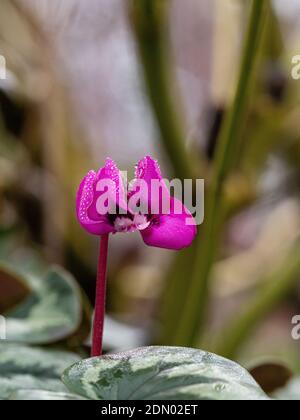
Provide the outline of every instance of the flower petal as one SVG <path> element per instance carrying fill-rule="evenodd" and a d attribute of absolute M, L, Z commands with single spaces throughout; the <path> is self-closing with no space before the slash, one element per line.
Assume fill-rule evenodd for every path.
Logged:
<path fill-rule="evenodd" d="M 77 195 L 76 203 L 77 217 L 79 222 L 84 229 L 91 234 L 96 235 L 102 235 L 110 233 L 114 231 L 113 227 L 106 216 L 100 216 L 98 213 L 96 218 L 92 219 L 90 216 L 89 211 L 94 202 L 95 198 L 94 194 L 98 176 L 95 171 L 90 171 L 81 183 Z"/>
<path fill-rule="evenodd" d="M 98 173 L 91 170 L 82 182 L 79 189 L 77 197 L 77 216 L 80 223 L 89 233 L 96 235 L 101 235 L 113 232 L 116 232 L 108 217 L 109 211 L 110 210 L 107 208 L 113 206 L 116 212 L 120 207 L 126 211 L 127 207 L 121 173 L 114 161 L 108 158 L 104 167 L 99 169 Z M 99 212 L 98 204 L 101 197 L 105 200 L 108 198 L 108 206 L 104 206 Z"/>
<path fill-rule="evenodd" d="M 195 220 L 187 209 L 179 200 L 172 198 L 171 201 L 171 210 L 170 214 L 161 215 L 156 218 L 149 228 L 141 232 L 144 241 L 147 245 L 160 248 L 175 250 L 180 250 L 189 247 L 192 243 L 197 233 L 197 229 Z M 181 213 L 177 210 L 181 208 Z"/>
<path fill-rule="evenodd" d="M 146 156 L 146 157 L 139 161 L 139 162 L 136 168 L 136 174 L 135 174 L 137 179 L 142 179 L 144 180 L 151 185 L 151 181 L 154 179 L 162 180 L 162 177 L 160 168 L 157 161 L 156 161 L 149 156 Z"/>
<path fill-rule="evenodd" d="M 105 167 L 101 168 L 98 172 L 97 178 L 97 182 L 102 181 L 106 181 L 104 180 L 110 181 L 109 184 L 111 187 L 109 190 L 110 201 L 125 210 L 127 209 L 127 197 L 125 197 L 125 192 L 121 173 L 116 164 L 112 159 L 108 158 L 107 157 Z M 102 194 L 96 191 L 95 190 L 96 199 Z"/>
<path fill-rule="evenodd" d="M 99 220 L 99 217 L 108 214 L 116 214 L 119 208 L 122 208 L 126 215 L 127 212 L 127 200 L 125 200 L 125 192 L 121 173 L 114 161 L 108 158 L 104 167 L 100 169 L 94 182 L 93 199 L 88 210 L 89 217 L 93 220 Z M 101 196 L 102 198 L 101 204 L 100 202 Z"/>
<path fill-rule="evenodd" d="M 139 162 L 136 168 L 136 179 L 132 186 L 129 196 L 133 195 L 138 191 L 140 192 L 140 196 L 143 203 L 148 209 L 148 213 L 150 214 L 152 208 L 160 209 L 161 205 L 164 201 L 169 199 L 170 195 L 169 191 L 162 177 L 160 168 L 157 162 L 149 156 L 147 156 Z M 158 181 L 157 185 L 159 189 L 154 188 L 153 182 Z M 141 190 L 141 182 L 143 182 L 146 188 Z M 157 190 L 159 192 L 156 194 Z"/>

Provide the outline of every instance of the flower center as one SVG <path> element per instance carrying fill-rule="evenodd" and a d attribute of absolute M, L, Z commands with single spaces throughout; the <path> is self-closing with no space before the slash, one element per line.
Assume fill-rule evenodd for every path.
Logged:
<path fill-rule="evenodd" d="M 126 216 L 122 217 L 122 216 L 116 218 L 114 222 L 114 227 L 117 233 L 118 232 L 133 232 L 138 231 L 136 230 L 142 231 L 146 229 L 150 226 L 151 222 L 149 221 L 145 215 L 138 214 L 133 217 L 133 219 Z"/>

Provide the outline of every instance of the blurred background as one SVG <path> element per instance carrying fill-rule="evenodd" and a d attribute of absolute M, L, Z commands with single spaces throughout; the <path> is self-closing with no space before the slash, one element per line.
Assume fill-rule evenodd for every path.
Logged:
<path fill-rule="evenodd" d="M 0 258 L 24 268 L 51 263 L 60 264 L 73 274 L 89 298 L 93 303 L 98 239 L 89 237 L 78 225 L 74 213 L 76 188 L 87 171 L 101 166 L 108 155 L 123 169 L 133 174 L 134 163 L 149 153 L 159 160 L 165 176 L 204 178 L 209 192 L 222 124 L 231 107 L 235 94 L 249 12 L 249 2 L 245 0 L 170 0 L 150 1 L 103 0 L 1 0 L 0 31 L 0 54 L 6 58 L 6 79 L 0 81 Z M 149 344 L 164 344 L 196 346 L 218 352 L 249 365 L 262 358 L 279 360 L 299 372 L 300 341 L 291 339 L 292 318 L 300 312 L 300 170 L 300 81 L 292 80 L 292 57 L 300 54 L 300 0 L 264 0 L 268 7 L 266 20 L 257 53 L 247 112 L 242 121 L 239 142 L 224 188 L 226 215 L 215 239 L 213 264 L 209 267 L 208 280 L 198 307 L 189 300 L 196 277 L 193 269 L 203 257 L 201 251 L 206 245 L 205 227 L 199 227 L 199 244 L 179 254 L 145 247 L 138 235 L 119 235 L 112 238 L 110 254 L 108 313 L 105 342 L 107 350 L 118 350 Z M 193 304 L 194 329 L 200 329 L 196 339 L 177 331 L 178 324 L 189 310 Z"/>

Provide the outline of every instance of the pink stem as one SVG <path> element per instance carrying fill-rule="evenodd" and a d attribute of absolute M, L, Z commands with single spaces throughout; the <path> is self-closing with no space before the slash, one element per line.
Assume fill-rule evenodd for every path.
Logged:
<path fill-rule="evenodd" d="M 104 324 L 106 301 L 106 294 L 107 272 L 107 263 L 108 251 L 109 235 L 103 235 L 101 238 L 100 252 L 99 257 L 97 278 L 96 295 L 95 312 L 94 316 L 93 331 L 92 348 L 91 357 L 98 357 L 102 355 L 103 332 L 104 328 Z"/>

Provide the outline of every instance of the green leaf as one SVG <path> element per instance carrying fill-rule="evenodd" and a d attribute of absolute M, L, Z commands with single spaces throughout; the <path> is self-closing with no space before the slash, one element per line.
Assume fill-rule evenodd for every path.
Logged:
<path fill-rule="evenodd" d="M 55 351 L 47 351 L 8 343 L 0 342 L 0 400 L 8 399 L 12 393 L 19 390 L 34 389 L 45 390 L 59 392 L 66 392 L 66 389 L 60 379 L 62 372 L 69 366 L 79 360 L 79 356 L 70 353 Z"/>
<path fill-rule="evenodd" d="M 268 398 L 247 371 L 235 363 L 212 354 L 193 349 L 170 347 L 146 347 L 127 352 L 82 361 L 67 369 L 63 376 L 63 381 L 70 391 L 90 399 L 99 400 L 247 400 L 267 400 Z"/>
<path fill-rule="evenodd" d="M 300 377 L 297 377 L 290 381 L 288 385 L 284 388 L 278 391 L 274 394 L 274 398 L 285 401 L 295 401 L 299 400 L 300 402 Z"/>
<path fill-rule="evenodd" d="M 76 395 L 67 393 L 59 392 L 55 392 L 40 390 L 18 390 L 11 395 L 9 399 L 11 400 L 40 401 L 58 401 L 85 400 L 84 398 Z"/>
<path fill-rule="evenodd" d="M 13 311 L 9 313 L 6 321 L 7 337 L 7 341 L 20 342 L 28 344 L 43 345 L 57 342 L 69 336 L 77 330 L 80 324 L 82 315 L 81 310 L 81 293 L 73 277 L 61 268 L 53 267 L 48 273 L 44 279 L 39 279 L 34 276 L 26 275 L 26 282 L 33 292 L 28 298 Z"/>

